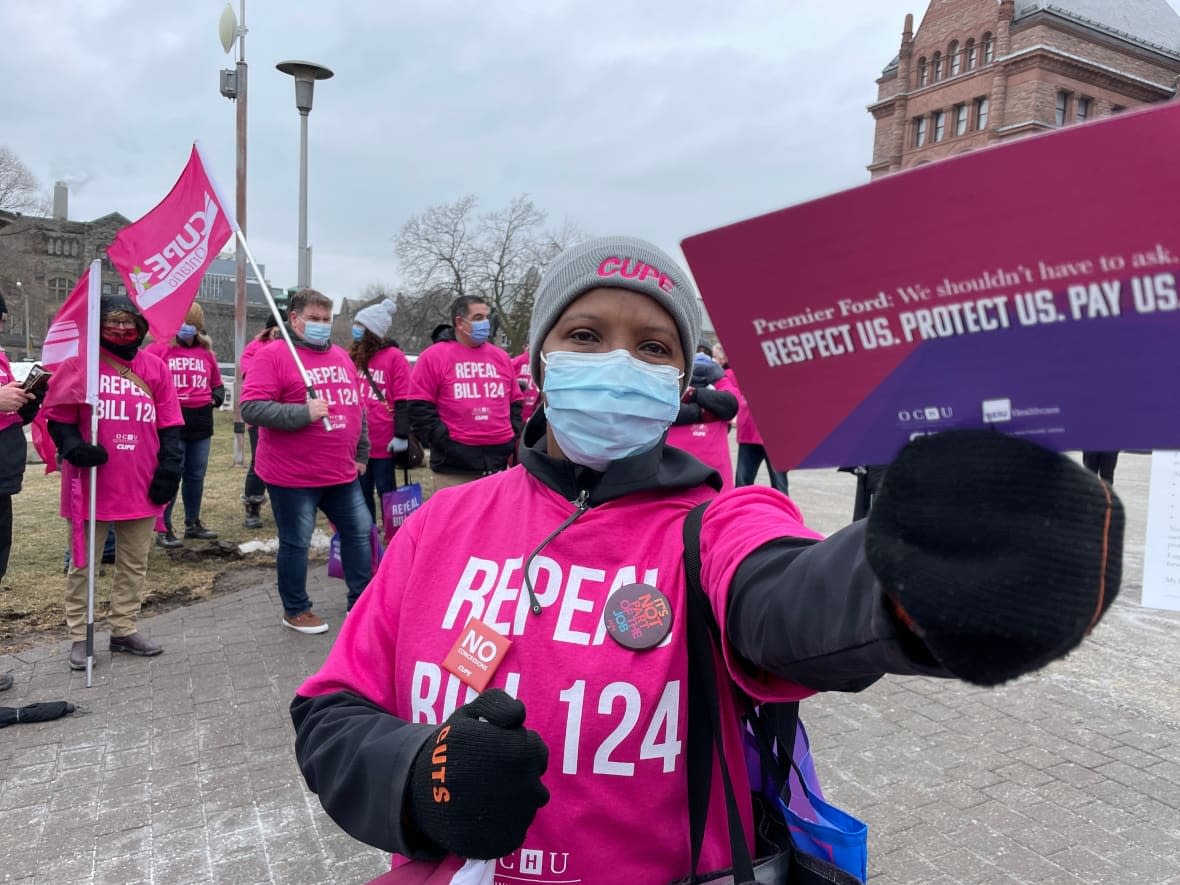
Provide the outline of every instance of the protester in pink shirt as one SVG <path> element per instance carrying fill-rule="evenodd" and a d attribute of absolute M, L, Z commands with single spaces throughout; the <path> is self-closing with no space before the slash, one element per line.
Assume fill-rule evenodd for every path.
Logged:
<path fill-rule="evenodd" d="M 771 463 L 746 401 L 739 388 L 734 374 L 725 357 L 724 349 L 719 343 L 715 349 L 715 358 L 725 369 L 725 377 L 717 385 L 731 391 L 737 396 L 739 406 L 737 415 L 736 428 L 738 447 L 738 457 L 734 484 L 739 487 L 754 484 L 760 467 L 765 461 L 771 486 L 784 494 L 788 494 L 788 472 L 776 470 Z"/>
<path fill-rule="evenodd" d="M 12 496 L 21 491 L 27 456 L 27 445 L 23 427 L 33 420 L 44 398 L 45 390 L 40 387 L 35 395 L 26 391 L 22 383 L 15 380 L 7 355 L 0 347 L 0 581 L 5 577 L 11 548 L 13 523 Z M 0 293 L 0 332 L 5 328 L 8 315 L 6 301 Z"/>
<path fill-rule="evenodd" d="M 924 437 L 903 449 L 871 517 L 825 540 L 806 525 L 794 501 L 759 486 L 721 492 L 717 472 L 662 440 L 678 409 L 700 329 L 700 309 L 688 277 L 667 254 L 639 239 L 610 236 L 571 247 L 550 263 L 535 294 L 529 350 L 545 403 L 524 431 L 519 465 L 459 490 L 442 489 L 407 519 L 319 671 L 299 688 L 292 706 L 297 762 L 327 812 L 349 835 L 396 854 L 387 882 L 422 881 L 423 868 L 436 867 L 441 883 L 466 859 L 495 859 L 494 882 L 665 883 L 733 865 L 721 766 L 736 786 L 740 837 L 752 848 L 755 820 L 739 708 L 743 694 L 757 703 L 798 700 L 818 691 L 859 691 L 887 673 L 927 674 L 992 686 L 1038 668 L 1076 646 L 1111 604 L 1119 581 L 1123 516 L 1119 500 L 1079 464 L 1020 439 L 975 430 Z M 700 865 L 695 870 L 689 829 L 690 683 L 689 619 L 716 621 L 715 663 L 720 753 L 704 744 L 714 786 L 707 795 Z M 689 610 L 685 562 L 685 517 L 706 501 L 697 548 L 705 611 Z"/>
<path fill-rule="evenodd" d="M 414 366 L 409 397 L 411 425 L 416 436 L 431 448 L 430 463 L 435 489 L 462 484 L 505 469 L 514 452 L 516 438 L 522 426 L 521 413 L 523 396 L 507 353 L 489 342 L 491 332 L 490 307 L 476 296 L 461 296 L 452 303 L 450 313 L 454 321 L 455 341 L 440 340 L 422 352 Z"/>
<path fill-rule="evenodd" d="M 411 375 L 410 365 L 404 353 L 388 336 L 396 310 L 396 303 L 389 298 L 360 310 L 354 319 L 350 355 L 360 374 L 360 394 L 365 406 L 370 442 L 368 469 L 360 477 L 362 494 L 371 516 L 376 522 L 382 496 L 395 488 L 395 459 L 408 453 L 410 428 L 408 395 Z"/>
<path fill-rule="evenodd" d="M 733 487 L 733 468 L 728 435 L 731 422 L 738 410 L 738 401 L 735 395 L 716 386 L 723 378 L 723 369 L 708 356 L 698 352 L 694 358 L 690 385 L 683 396 L 678 415 L 669 431 L 666 443 L 688 452 L 719 472 L 723 491 Z"/>
<path fill-rule="evenodd" d="M 147 656 L 160 655 L 163 646 L 137 632 L 137 621 L 142 602 L 154 524 L 166 504 L 176 495 L 181 479 L 180 429 L 185 423 L 171 375 L 162 360 L 140 348 L 149 326 L 137 307 L 126 296 L 104 295 L 101 300 L 98 439 L 89 443 L 91 408 L 85 404 L 84 367 L 75 356 L 62 364 L 53 378 L 44 408 L 48 429 L 62 459 L 62 517 L 83 520 L 88 513 L 89 468 L 98 466 L 95 523 L 96 538 L 104 538 L 113 524 L 116 540 L 115 570 L 108 617 L 111 651 Z M 72 670 L 86 668 L 87 568 L 72 564 L 67 580 L 65 614 L 72 645 L 68 661 Z"/>
<path fill-rule="evenodd" d="M 512 359 L 512 364 L 516 374 L 517 382 L 523 394 L 521 419 L 526 425 L 536 408 L 541 393 L 532 379 L 528 349 L 526 347 L 522 352 Z"/>
<path fill-rule="evenodd" d="M 157 342 L 147 347 L 146 351 L 162 359 L 171 373 L 184 418 L 184 426 L 181 431 L 182 482 L 181 493 L 184 510 L 184 540 L 215 540 L 219 535 L 201 524 L 200 515 L 206 473 L 214 430 L 213 410 L 220 407 L 224 399 L 225 391 L 216 356 L 206 331 L 203 307 L 193 302 L 176 334 L 170 341 Z M 176 498 L 167 504 L 163 514 L 163 531 L 157 532 L 156 542 L 159 547 L 172 548 L 182 546 L 182 541 L 176 537 L 171 518 Z"/>
<path fill-rule="evenodd" d="M 290 349 L 279 341 L 262 348 L 254 358 L 241 392 L 243 420 L 260 427 L 256 472 L 266 484 L 279 537 L 277 584 L 284 611 L 281 624 L 302 634 L 326 633 L 330 626 L 312 610 L 306 587 L 308 553 L 318 511 L 322 511 L 338 532 L 350 610 L 371 578 L 370 530 L 374 523 L 365 507 L 358 479 L 369 460 L 369 442 L 357 371 L 346 351 L 330 342 L 333 303 L 327 296 L 313 289 L 302 289 L 291 298 L 288 331 L 307 375 L 302 376 Z"/>
<path fill-rule="evenodd" d="M 243 492 L 241 499 L 244 507 L 244 516 L 243 527 L 250 529 L 262 528 L 261 507 L 265 502 L 266 485 L 258 476 L 255 469 L 255 462 L 258 443 L 258 427 L 252 424 L 247 424 L 247 431 L 250 447 L 250 461 L 245 478 Z M 237 379 L 236 385 L 239 396 L 250 367 L 257 352 L 278 337 L 277 321 L 272 314 L 267 319 L 263 330 L 248 342 L 244 348 L 241 357 L 241 378 Z"/>

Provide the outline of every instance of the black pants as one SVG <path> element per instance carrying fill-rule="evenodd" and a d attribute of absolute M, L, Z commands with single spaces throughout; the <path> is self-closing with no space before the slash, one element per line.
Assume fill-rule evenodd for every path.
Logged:
<path fill-rule="evenodd" d="M 6 574 L 11 550 L 13 522 L 12 495 L 0 495 L 0 578 Z"/>
<path fill-rule="evenodd" d="M 1118 451 L 1084 451 L 1083 456 L 1083 463 L 1086 468 L 1097 474 L 1108 484 L 1112 484 L 1119 453 Z"/>
<path fill-rule="evenodd" d="M 245 480 L 244 491 L 244 496 L 250 498 L 260 498 L 266 493 L 266 484 L 255 474 L 255 455 L 258 444 L 258 428 L 253 425 L 248 425 L 248 435 L 250 447 L 250 461 Z"/>

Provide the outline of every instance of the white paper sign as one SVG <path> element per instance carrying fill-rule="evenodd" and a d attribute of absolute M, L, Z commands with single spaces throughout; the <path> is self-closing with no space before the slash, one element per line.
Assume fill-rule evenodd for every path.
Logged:
<path fill-rule="evenodd" d="M 1142 606 L 1147 607 L 1180 611 L 1180 451 L 1155 451 L 1152 455 L 1145 540 Z"/>

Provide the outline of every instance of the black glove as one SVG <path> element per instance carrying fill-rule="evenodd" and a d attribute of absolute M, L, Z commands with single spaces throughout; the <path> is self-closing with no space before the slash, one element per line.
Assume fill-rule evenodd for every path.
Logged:
<path fill-rule="evenodd" d="M 891 599 L 895 614 L 948 670 L 965 681 L 993 686 L 1037 669 L 1073 650 L 1095 625 L 1119 592 L 1125 512 L 1111 489 L 1071 459 L 1022 439 L 984 430 L 961 430 L 921 437 L 908 444 L 887 469 L 869 515 L 866 542 L 867 559 Z"/>
<path fill-rule="evenodd" d="M 87 468 L 100 466 L 108 462 L 108 453 L 102 445 L 80 442 L 66 449 L 61 453 L 64 460 L 78 467 Z"/>
<path fill-rule="evenodd" d="M 489 689 L 469 704 L 458 708 L 420 750 L 410 770 L 410 813 L 421 832 L 439 847 L 462 858 L 489 859 L 504 856 L 520 848 L 538 809 L 549 801 L 549 792 L 540 779 L 548 763 L 548 750 L 538 733 L 524 728 L 525 706 L 500 689 Z"/>
<path fill-rule="evenodd" d="M 154 473 L 147 492 L 149 500 L 154 504 L 163 505 L 171 501 L 177 494 L 181 478 L 180 474 L 162 466 L 158 466 Z"/>
<path fill-rule="evenodd" d="M 225 390 L 224 386 L 216 386 L 211 392 L 212 404 L 215 409 L 219 409 L 223 404 L 225 400 Z"/>

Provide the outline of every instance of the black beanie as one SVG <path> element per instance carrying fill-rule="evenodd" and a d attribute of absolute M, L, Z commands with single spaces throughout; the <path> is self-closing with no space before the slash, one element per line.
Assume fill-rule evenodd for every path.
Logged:
<path fill-rule="evenodd" d="M 921 437 L 908 444 L 887 470 L 869 517 L 865 547 L 870 566 L 933 655 L 956 676 L 980 685 L 996 685 L 1043 666 L 1077 646 L 1110 606 L 1119 589 L 1125 516 L 1121 503 L 1107 484 L 1069 458 L 1025 440 L 986 430 L 962 430 Z"/>

